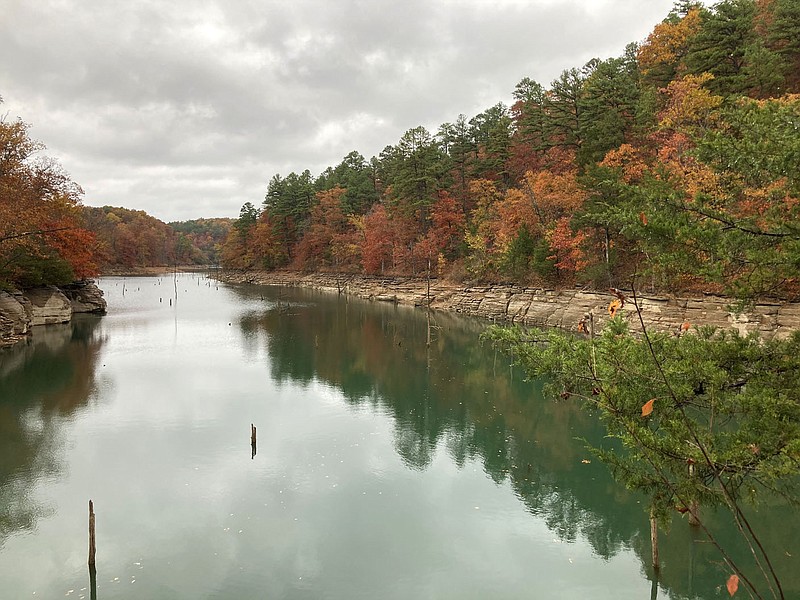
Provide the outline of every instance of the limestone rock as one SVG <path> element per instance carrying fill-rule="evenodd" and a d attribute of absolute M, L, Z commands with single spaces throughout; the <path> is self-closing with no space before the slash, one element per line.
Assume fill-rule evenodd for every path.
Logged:
<path fill-rule="evenodd" d="M 61 290 L 71 303 L 73 313 L 83 313 L 106 314 L 107 307 L 107 303 L 103 296 L 103 291 L 99 289 L 93 280 L 84 280 L 62 287 Z"/>
<path fill-rule="evenodd" d="M 430 305 L 433 309 L 480 317 L 491 321 L 520 323 L 526 326 L 553 327 L 574 330 L 587 313 L 593 314 L 595 331 L 599 333 L 609 320 L 608 305 L 616 297 L 610 293 L 575 290 L 529 289 L 508 285 L 469 286 L 433 279 L 430 283 Z M 710 325 L 720 328 L 737 330 L 742 334 L 757 333 L 766 338 L 784 338 L 800 328 L 800 304 L 769 302 L 757 304 L 748 313 L 738 314 L 731 308 L 731 299 L 707 295 L 699 298 L 680 298 L 657 296 L 637 297 L 644 324 L 648 330 L 679 334 L 683 324 L 688 322 L 691 326 Z M 378 300 L 421 306 L 428 305 L 427 287 L 429 283 L 425 278 L 395 277 L 382 277 L 348 274 L 308 274 L 289 272 L 232 273 L 224 271 L 218 278 L 229 283 L 249 283 L 303 287 L 348 294 L 365 299 Z M 633 331 L 641 331 L 641 324 L 631 298 L 619 312 L 628 322 Z"/>
<path fill-rule="evenodd" d="M 22 339 L 30 333 L 31 321 L 30 315 L 25 306 L 26 300 L 20 295 L 13 295 L 4 291 L 0 291 L 0 347 L 12 345 Z"/>
<path fill-rule="evenodd" d="M 55 286 L 47 286 L 26 290 L 25 295 L 30 302 L 31 306 L 31 324 L 34 326 L 62 323 L 66 323 L 70 321 L 72 314 L 72 305 L 68 298 Z"/>

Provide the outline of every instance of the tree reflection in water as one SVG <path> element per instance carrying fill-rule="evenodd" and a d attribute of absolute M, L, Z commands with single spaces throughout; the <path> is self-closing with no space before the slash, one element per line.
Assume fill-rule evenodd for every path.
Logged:
<path fill-rule="evenodd" d="M 275 300 L 279 292 L 275 288 L 239 289 L 240 295 L 261 294 L 266 298 L 263 310 L 246 314 L 238 324 L 253 354 L 262 345 L 268 353 L 272 378 L 278 382 L 290 381 L 308 384 L 316 379 L 337 387 L 352 406 L 368 406 L 393 417 L 395 448 L 409 469 L 427 469 L 439 447 L 445 449 L 455 464 L 462 468 L 469 461 L 480 461 L 487 475 L 498 484 L 508 483 L 520 500 L 564 542 L 583 536 L 598 556 L 609 559 L 625 547 L 635 550 L 647 572 L 649 561 L 649 526 L 639 498 L 615 483 L 606 469 L 586 449 L 586 445 L 609 445 L 595 416 L 570 401 L 544 400 L 541 382 L 529 382 L 509 367 L 507 360 L 477 342 L 485 323 L 443 313 L 433 313 L 435 327 L 430 347 L 426 342 L 428 331 L 425 312 L 389 304 L 364 302 L 306 290 L 296 290 L 290 309 L 285 308 L 286 290 L 280 310 Z M 662 565 L 658 584 L 681 597 L 705 597 L 716 594 L 725 573 L 715 549 L 678 517 L 662 543 Z M 780 549 L 791 542 L 780 523 L 789 509 L 777 508 L 757 517 L 775 523 L 768 543 Z M 790 563 L 778 557 L 778 571 L 783 573 L 784 589 L 800 591 L 800 578 Z M 738 540 L 730 524 L 715 523 L 731 548 Z"/>
<path fill-rule="evenodd" d="M 95 333 L 99 318 L 79 315 L 71 324 L 37 327 L 34 335 L 21 346 L 0 352 L 0 546 L 12 532 L 34 528 L 37 517 L 45 515 L 48 508 L 34 504 L 32 491 L 37 481 L 43 477 L 57 475 L 62 468 L 58 453 L 62 426 L 78 409 L 86 405 L 93 396 L 96 366 L 104 339 Z"/>

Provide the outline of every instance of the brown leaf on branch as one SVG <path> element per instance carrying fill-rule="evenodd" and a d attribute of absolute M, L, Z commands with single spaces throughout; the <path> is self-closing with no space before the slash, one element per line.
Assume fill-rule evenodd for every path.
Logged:
<path fill-rule="evenodd" d="M 611 287 L 613 288 L 609 288 L 609 292 L 616 296 L 620 303 L 620 307 L 624 305 L 627 300 L 627 298 L 619 289 L 615 288 Z"/>
<path fill-rule="evenodd" d="M 653 411 L 655 398 L 651 399 L 642 406 L 641 412 L 641 416 L 644 417 L 649 416 Z"/>
<path fill-rule="evenodd" d="M 608 308 L 608 312 L 611 318 L 615 317 L 618 311 L 622 307 L 622 303 L 619 299 L 615 299 L 609 304 Z"/>
<path fill-rule="evenodd" d="M 735 594 L 738 589 L 739 581 L 737 574 L 733 574 L 728 578 L 726 586 L 729 594 L 731 597 Z"/>

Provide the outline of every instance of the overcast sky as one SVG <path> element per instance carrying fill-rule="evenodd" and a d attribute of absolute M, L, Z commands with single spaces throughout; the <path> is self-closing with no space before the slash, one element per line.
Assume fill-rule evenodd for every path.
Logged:
<path fill-rule="evenodd" d="M 261 203 L 271 175 L 309 169 L 315 176 L 355 149 L 368 158 L 397 142 L 406 130 L 421 125 L 432 131 L 463 113 L 469 118 L 498 102 L 510 103 L 515 85 L 526 75 L 547 86 L 564 68 L 579 67 L 590 59 L 620 55 L 628 42 L 642 40 L 673 6 L 670 0 L 0 0 L 0 94 L 3 119 L 21 119 L 32 125 L 31 133 L 85 190 L 84 204 L 138 208 L 166 221 L 218 216 L 236 217 L 243 202 Z"/>

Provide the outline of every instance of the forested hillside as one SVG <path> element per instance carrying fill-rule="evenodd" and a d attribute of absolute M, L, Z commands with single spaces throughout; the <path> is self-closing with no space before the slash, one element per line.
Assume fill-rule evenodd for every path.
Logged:
<path fill-rule="evenodd" d="M 106 206 L 101 208 L 83 207 L 83 215 L 86 226 L 97 238 L 96 257 L 102 269 L 130 269 L 140 267 L 182 265 L 208 265 L 218 262 L 218 249 L 230 229 L 230 219 L 202 219 L 167 224 L 142 211 Z"/>
<path fill-rule="evenodd" d="M 800 5 L 794 0 L 724 0 L 711 9 L 694 2 L 681 1 L 641 44 L 629 44 L 623 55 L 564 70 L 548 87 L 524 77 L 515 88 L 513 106 L 498 104 L 470 118 L 462 114 L 432 132 L 416 126 L 369 161 L 356 151 L 315 177 L 308 171 L 272 176 L 261 206 L 245 203 L 222 252 L 224 265 L 231 268 L 290 268 L 418 275 L 422 273 L 532 283 L 622 286 L 635 271 L 648 288 L 676 290 L 746 290 L 775 296 L 797 296 L 800 267 L 800 211 L 798 173 L 800 154 Z"/>
<path fill-rule="evenodd" d="M 200 264 L 205 265 L 218 263 L 219 249 L 231 226 L 231 219 L 207 219 L 167 224 L 141 211 L 115 207 L 92 208 L 80 205 L 83 191 L 53 159 L 38 154 L 45 146 L 29 137 L 27 124 L 20 120 L 8 122 L 0 119 L 0 288 L 58 285 L 97 275 L 102 271 L 154 266 Z"/>

